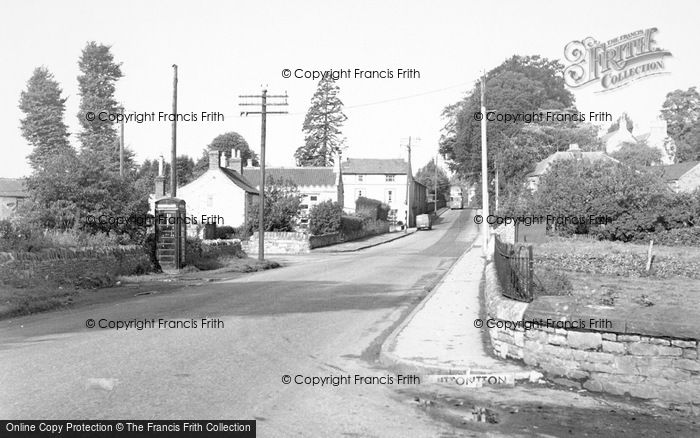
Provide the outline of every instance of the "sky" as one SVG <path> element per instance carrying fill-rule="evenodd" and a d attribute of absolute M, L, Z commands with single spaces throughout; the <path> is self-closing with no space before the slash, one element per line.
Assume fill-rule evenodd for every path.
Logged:
<path fill-rule="evenodd" d="M 498 2 L 405 0 L 401 1 L 199 1 L 107 1 L 5 1 L 0 10 L 0 51 L 4 58 L 0 77 L 0 139 L 4 152 L 0 165 L 0 177 L 26 177 L 31 170 L 25 158 L 31 149 L 20 133 L 19 97 L 35 67 L 45 65 L 54 75 L 67 99 L 65 119 L 74 145 L 78 147 L 78 59 L 88 40 L 110 45 L 116 61 L 122 63 L 123 78 L 118 81 L 116 97 L 129 112 L 171 112 L 173 63 L 178 65 L 178 113 L 220 112 L 225 120 L 178 123 L 178 153 L 197 158 L 215 136 L 230 131 L 240 132 L 256 152 L 260 145 L 260 116 L 241 117 L 240 94 L 259 94 L 263 86 L 272 94 L 289 94 L 287 115 L 269 115 L 267 126 L 267 164 L 275 166 L 294 166 L 293 153 L 303 142 L 302 124 L 318 80 L 282 76 L 282 71 L 344 69 L 394 72 L 394 78 L 350 78 L 337 81 L 348 118 L 343 130 L 348 146 L 345 156 L 359 158 L 406 158 L 405 142 L 412 137 L 414 170 L 422 166 L 437 154 L 444 107 L 461 99 L 483 71 L 492 69 L 513 55 L 535 55 L 564 60 L 565 44 L 588 37 L 603 41 L 640 29 L 657 27 L 656 43 L 674 55 L 665 61 L 668 74 L 650 77 L 605 94 L 593 85 L 573 91 L 580 111 L 627 112 L 643 129 L 657 116 L 667 92 L 699 85 L 700 65 L 696 49 L 700 40 L 696 31 L 700 2 L 620 1 L 589 1 L 582 3 L 502 1 Z M 125 143 L 135 152 L 137 161 L 170 155 L 171 125 L 167 121 L 125 125 Z M 399 68 L 418 70 L 420 77 L 398 78 Z"/>

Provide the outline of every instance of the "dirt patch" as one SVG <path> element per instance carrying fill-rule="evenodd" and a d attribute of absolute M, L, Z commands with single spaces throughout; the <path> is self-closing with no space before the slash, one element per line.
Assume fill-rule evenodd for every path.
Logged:
<path fill-rule="evenodd" d="M 592 395 L 585 391 L 559 390 L 549 385 L 526 384 L 506 389 L 478 388 L 457 388 L 438 385 L 421 385 L 421 391 L 398 391 L 399 397 L 403 402 L 412 404 L 435 419 L 449 424 L 461 431 L 460 436 L 530 437 L 534 436 L 575 437 L 693 437 L 700 436 L 698 417 L 691 412 L 679 412 L 621 397 Z"/>

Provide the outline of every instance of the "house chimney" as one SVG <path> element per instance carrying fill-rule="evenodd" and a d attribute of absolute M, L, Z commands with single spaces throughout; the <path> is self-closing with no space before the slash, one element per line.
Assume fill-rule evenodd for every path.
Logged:
<path fill-rule="evenodd" d="M 574 143 L 569 145 L 568 153 L 569 152 L 571 152 L 574 158 L 574 159 L 579 160 L 582 158 L 582 152 L 579 147 L 578 144 Z"/>
<path fill-rule="evenodd" d="M 234 170 L 239 173 L 242 174 L 243 168 L 242 164 L 242 160 L 237 149 L 233 149 L 231 158 L 229 159 L 228 168 Z"/>
<path fill-rule="evenodd" d="M 209 170 L 214 170 L 218 169 L 220 164 L 219 161 L 220 152 L 217 150 L 209 150 L 208 155 L 209 153 Z"/>

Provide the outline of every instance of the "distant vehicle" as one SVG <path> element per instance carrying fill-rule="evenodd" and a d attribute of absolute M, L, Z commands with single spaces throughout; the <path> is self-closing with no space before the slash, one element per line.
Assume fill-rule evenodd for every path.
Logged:
<path fill-rule="evenodd" d="M 427 214 L 422 214 L 417 216 L 416 217 L 416 226 L 418 230 L 430 230 L 432 229 L 432 225 L 431 216 Z"/>
<path fill-rule="evenodd" d="M 450 204 L 449 202 L 450 209 L 464 209 L 464 200 L 461 186 L 451 186 L 450 189 Z"/>

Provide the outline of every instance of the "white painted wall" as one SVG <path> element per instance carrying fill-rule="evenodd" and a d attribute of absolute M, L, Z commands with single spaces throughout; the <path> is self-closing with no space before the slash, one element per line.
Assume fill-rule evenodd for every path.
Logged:
<path fill-rule="evenodd" d="M 223 217 L 223 225 L 220 221 L 217 225 L 236 227 L 243 225 L 245 221 L 245 191 L 233 183 L 220 169 L 210 169 L 196 180 L 178 189 L 177 197 L 185 200 L 187 216 L 194 216 L 200 225 L 202 215 L 210 216 L 217 215 Z M 187 233 L 191 235 L 196 231 L 196 227 L 190 226 Z"/>
<path fill-rule="evenodd" d="M 386 179 L 386 175 L 377 175 L 373 174 L 367 175 L 343 174 L 344 196 L 344 202 L 345 210 L 349 212 L 353 212 L 355 208 L 355 202 L 358 197 L 363 196 L 369 198 L 378 200 L 389 205 L 392 210 L 396 210 L 396 220 L 405 222 L 407 208 L 406 201 L 407 190 L 406 186 L 407 182 L 407 175 L 393 175 L 394 181 L 389 183 Z"/>

